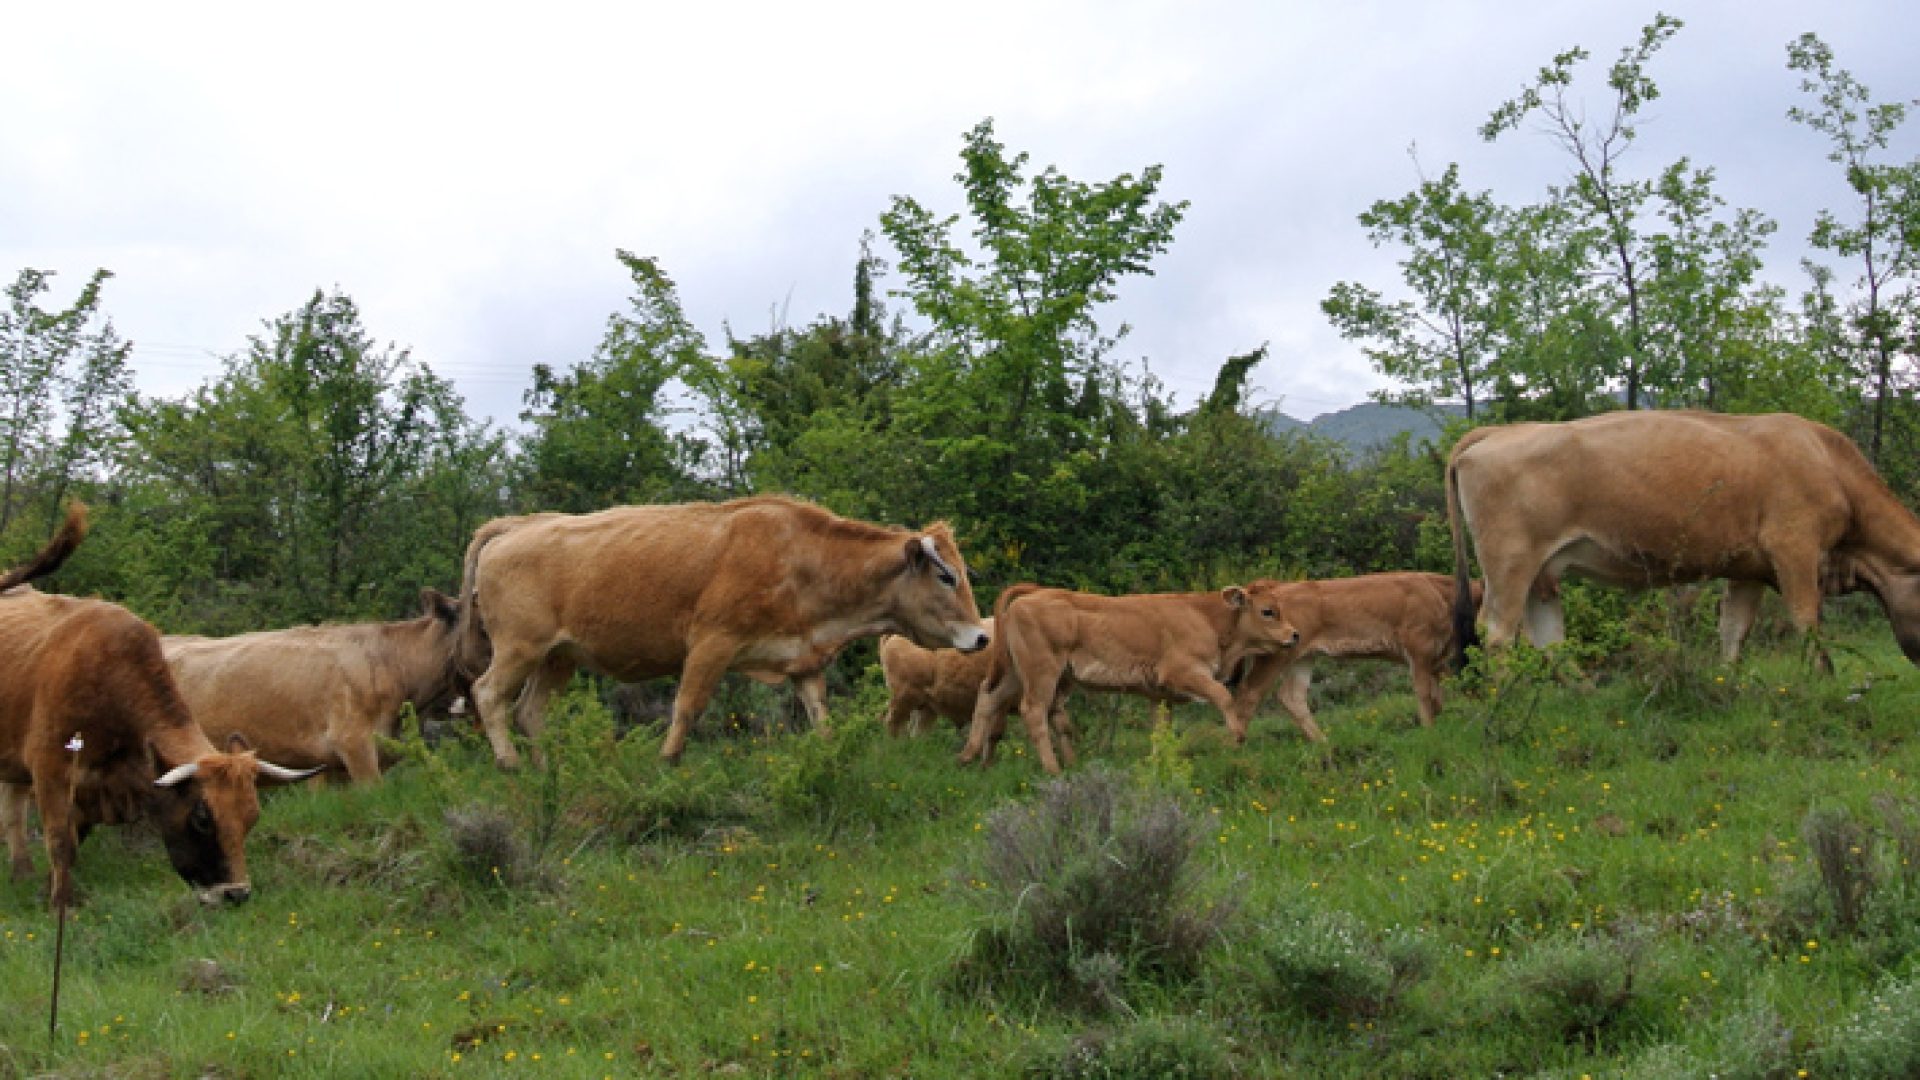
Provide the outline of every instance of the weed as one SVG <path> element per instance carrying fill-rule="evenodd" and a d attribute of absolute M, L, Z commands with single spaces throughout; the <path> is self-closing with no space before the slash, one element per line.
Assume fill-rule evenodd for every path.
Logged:
<path fill-rule="evenodd" d="M 1248 981 L 1257 1000 L 1271 1011 L 1333 1021 L 1350 1021 L 1378 1017 L 1386 1012 L 1406 988 L 1423 976 L 1431 965 L 1431 957 L 1418 935 L 1396 934 L 1383 943 L 1369 934 L 1359 920 L 1339 910 L 1288 914 L 1263 927 L 1256 966 Z"/>
<path fill-rule="evenodd" d="M 1223 1037 L 1203 1022 L 1189 1019 L 1165 1019 L 1146 1018 L 1117 1032 L 1098 1032 L 1077 1036 L 1065 1052 L 1039 1062 L 1029 1069 L 1027 1075 L 1055 1080 L 1161 1080 L 1165 1078 L 1225 1078 L 1233 1075 L 1231 1057 Z"/>
<path fill-rule="evenodd" d="M 1550 939 L 1516 963 L 1512 984 L 1519 996 L 1507 1005 L 1524 1022 L 1553 1033 L 1564 1041 L 1592 1044 L 1625 1016 L 1636 997 L 1635 979 L 1641 966 L 1646 938 L 1639 933 L 1630 931 L 1619 934 L 1596 934 Z"/>
<path fill-rule="evenodd" d="M 1873 835 L 1843 809 L 1816 809 L 1808 813 L 1802 823 L 1802 835 L 1814 860 L 1830 909 L 1841 931 L 1851 934 L 1858 929 L 1866 902 L 1875 885 Z"/>
<path fill-rule="evenodd" d="M 1833 1030 L 1818 1054 L 1825 1075 L 1842 1076 L 1858 1080 L 1896 1080 L 1920 1075 L 1920 979 L 1912 978 L 1887 980 L 1869 999 Z"/>
<path fill-rule="evenodd" d="M 476 804 L 466 808 L 447 811 L 446 822 L 454 853 L 454 868 L 469 882 L 498 885 L 510 888 L 545 882 L 545 877 L 530 847 L 520 835 L 513 818 L 497 808 L 484 804 Z"/>

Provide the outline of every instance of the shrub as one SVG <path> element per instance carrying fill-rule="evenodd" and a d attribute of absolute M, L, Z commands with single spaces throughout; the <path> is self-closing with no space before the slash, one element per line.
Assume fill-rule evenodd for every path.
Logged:
<path fill-rule="evenodd" d="M 469 882 L 494 884 L 510 887 L 545 883 L 545 877 L 534 854 L 519 833 L 513 817 L 498 808 L 484 804 L 475 804 L 462 809 L 448 810 L 445 818 L 454 854 L 454 868 Z"/>
<path fill-rule="evenodd" d="M 1781 1080 L 1795 1075 L 1793 1064 L 1793 1034 L 1775 1009 L 1763 1002 L 1757 1002 L 1731 1015 L 1719 1026 L 1719 1050 L 1710 1073 L 1721 1080 Z"/>
<path fill-rule="evenodd" d="M 1818 1054 L 1823 1074 L 1861 1080 L 1908 1078 L 1920 1075 L 1920 978 L 1888 980 L 1871 998 L 1832 1031 Z"/>
<path fill-rule="evenodd" d="M 1266 927 L 1251 987 L 1256 997 L 1267 1009 L 1331 1020 L 1367 1019 L 1383 1014 L 1409 985 L 1425 975 L 1432 961 L 1424 940 L 1412 934 L 1396 934 L 1381 942 L 1370 935 L 1357 919 L 1343 912 L 1315 912 L 1287 916 Z"/>
<path fill-rule="evenodd" d="M 1224 1036 L 1198 1020 L 1146 1018 L 1115 1033 L 1097 1033 L 1077 1037 L 1065 1053 L 1030 1068 L 1028 1074 L 1057 1080 L 1161 1080 L 1165 1078 L 1225 1078 L 1234 1075 Z"/>
<path fill-rule="evenodd" d="M 1191 977 L 1234 910 L 1232 905 L 1203 903 L 1192 856 L 1200 840 L 1200 826 L 1174 799 L 1129 788 L 1124 775 L 1096 768 L 1048 784 L 1033 802 L 1005 807 L 988 817 L 983 858 L 968 878 L 975 886 L 968 891 L 989 910 L 991 922 L 974 933 L 955 973 L 962 987 L 1056 996 L 1085 1008 L 1114 1005 L 1117 986 L 1134 977 L 1176 982 Z"/>
<path fill-rule="evenodd" d="M 1832 913 L 1842 931 L 1851 933 L 1858 929 L 1866 902 L 1875 885 L 1873 836 L 1844 809 L 1816 809 L 1808 813 L 1802 822 L 1802 835 L 1812 855 Z"/>
<path fill-rule="evenodd" d="M 1560 938 L 1543 943 L 1514 964 L 1513 985 L 1520 995 L 1508 1006 L 1525 1024 L 1553 1031 L 1562 1041 L 1591 1043 L 1625 1016 L 1636 997 L 1635 980 L 1645 948 L 1644 935 L 1630 931 L 1618 934 Z"/>

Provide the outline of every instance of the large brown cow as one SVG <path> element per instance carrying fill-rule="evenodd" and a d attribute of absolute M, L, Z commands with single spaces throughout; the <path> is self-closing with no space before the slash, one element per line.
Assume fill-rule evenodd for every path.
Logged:
<path fill-rule="evenodd" d="M 343 767 L 354 782 L 379 780 L 378 737 L 393 738 L 402 705 L 409 702 L 422 711 L 448 703 L 464 689 L 455 664 L 458 610 L 455 601 L 430 588 L 421 591 L 422 615 L 397 622 L 300 627 L 220 638 L 168 635 L 161 640 L 164 654 L 191 712 L 212 741 L 240 733 L 263 755 L 292 767 Z"/>
<path fill-rule="evenodd" d="M 519 764 L 507 725 L 511 707 L 523 733 L 537 735 L 546 698 L 580 666 L 626 681 L 678 674 L 673 720 L 660 754 L 671 762 L 680 758 L 693 720 L 703 711 L 720 676 L 730 670 L 791 676 L 817 672 L 846 641 L 885 632 L 901 633 L 926 646 L 978 651 L 987 644 L 960 553 L 944 523 L 917 533 L 841 518 L 808 502 L 764 495 L 725 503 L 622 507 L 585 515 L 537 515 L 482 525 L 469 547 L 463 591 L 462 633 L 490 642 L 490 662 L 474 687 L 474 700 L 501 767 Z M 471 658 L 484 650 L 477 644 L 462 649 Z"/>
<path fill-rule="evenodd" d="M 1313 718 L 1308 699 L 1314 660 L 1321 657 L 1404 661 L 1409 667 L 1420 724 L 1430 727 L 1442 706 L 1440 674 L 1454 647 L 1450 611 L 1454 582 L 1446 574 L 1391 572 L 1341 579 L 1284 583 L 1275 597 L 1286 618 L 1302 635 L 1298 646 L 1256 659 L 1235 693 L 1235 706 L 1243 720 L 1250 719 L 1265 693 L 1283 677 L 1278 698 L 1307 739 L 1322 741 L 1324 737 Z M 1477 605 L 1481 592 L 1480 582 L 1472 582 L 1472 599 Z"/>
<path fill-rule="evenodd" d="M 903 637 L 889 635 L 881 640 L 878 651 L 883 677 L 891 697 L 885 721 L 887 731 L 895 737 L 908 730 L 918 733 L 922 716 L 943 716 L 959 728 L 970 723 L 979 689 L 990 667 L 991 649 L 968 654 L 949 649 L 926 650 Z M 994 631 L 994 620 L 990 617 L 982 622 L 990 636 Z"/>
<path fill-rule="evenodd" d="M 985 755 L 1016 703 L 1043 769 L 1052 774 L 1060 772 L 1060 758 L 1074 762 L 1070 730 L 1059 704 L 1072 687 L 1135 693 L 1157 700 L 1207 701 L 1219 709 L 1236 743 L 1245 741 L 1247 723 L 1233 710 L 1232 693 L 1221 680 L 1245 659 L 1296 645 L 1300 637 L 1275 599 L 1280 583 L 1263 580 L 1214 592 L 1153 594 L 1111 597 L 1029 585 L 1010 586 L 995 604 L 996 629 L 988 676 L 980 689 L 968 741 L 959 759 L 965 764 Z M 1057 729 L 1061 754 L 1056 757 L 1049 726 Z"/>
<path fill-rule="evenodd" d="M 1462 654 L 1473 639 L 1465 534 L 1470 532 L 1485 578 L 1484 623 L 1489 647 L 1511 642 L 1524 620 L 1532 643 L 1546 646 L 1565 637 L 1556 584 L 1572 574 L 1614 585 L 1645 588 L 1725 577 L 1730 583 L 1721 623 L 1723 651 L 1731 659 L 1747 632 L 1764 586 L 1779 589 L 1796 629 L 1815 630 L 1823 594 L 1864 588 L 1879 597 L 1906 656 L 1920 663 L 1920 522 L 1895 498 L 1851 441 L 1832 429 L 1793 415 L 1734 416 L 1695 412 L 1626 412 L 1561 423 L 1529 423 L 1471 431 L 1455 446 L 1446 475 L 1456 560 L 1456 637 Z"/>
<path fill-rule="evenodd" d="M 32 873 L 24 826 L 28 801 L 37 803 L 51 866 L 52 901 L 61 907 L 72 901 L 72 867 L 80 839 L 91 826 L 149 818 L 157 823 L 173 866 L 205 902 L 241 902 L 250 895 L 243 841 L 259 815 L 256 775 L 291 781 L 311 775 L 262 761 L 239 739 L 220 752 L 194 721 L 169 674 L 155 629 L 124 608 L 107 602 L 40 593 L 23 583 L 55 571 L 86 534 L 85 509 L 75 503 L 55 538 L 29 563 L 0 576 L 0 818 L 16 877 Z"/>

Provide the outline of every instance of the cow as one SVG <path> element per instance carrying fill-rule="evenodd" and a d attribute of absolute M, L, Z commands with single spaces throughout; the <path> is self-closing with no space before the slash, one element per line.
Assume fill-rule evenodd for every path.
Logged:
<path fill-rule="evenodd" d="M 1731 662 L 1750 628 L 1764 587 L 1779 590 L 1796 630 L 1815 633 L 1825 594 L 1865 588 L 1880 600 L 1905 655 L 1920 664 L 1920 521 L 1898 501 L 1852 442 L 1829 427 L 1789 414 L 1740 416 L 1676 411 L 1612 413 L 1564 423 L 1528 423 L 1471 430 L 1455 446 L 1445 476 L 1456 568 L 1456 666 L 1476 639 L 1467 568 L 1469 533 L 1483 569 L 1486 646 L 1505 646 L 1522 627 L 1537 647 L 1565 638 L 1557 584 L 1570 575 L 1631 588 L 1660 587 L 1724 577 L 1729 583 L 1720 623 L 1722 654 Z"/>
<path fill-rule="evenodd" d="M 878 649 L 882 672 L 890 697 L 885 723 L 889 735 L 898 736 L 906 731 L 919 731 L 922 716 L 945 717 L 958 728 L 965 728 L 971 720 L 980 686 L 988 671 L 992 650 L 966 654 L 947 649 L 928 650 L 902 637 L 890 635 L 881 639 Z M 990 617 L 982 622 L 990 636 L 994 631 L 994 620 Z"/>
<path fill-rule="evenodd" d="M 721 675 L 730 670 L 790 677 L 819 671 L 838 649 L 858 637 L 894 631 L 925 646 L 977 651 L 988 645 L 959 551 L 945 523 L 914 532 L 843 518 L 811 503 L 783 496 L 756 496 L 727 502 L 621 507 L 583 515 L 546 514 L 496 520 L 477 529 L 464 564 L 461 617 L 464 658 L 489 657 L 472 695 L 499 765 L 510 770 L 520 763 L 508 726 L 510 708 L 522 732 L 537 737 L 547 697 L 581 666 L 623 681 L 679 675 L 672 720 L 660 753 L 669 763 L 680 760 L 692 723 L 703 711 Z"/>
<path fill-rule="evenodd" d="M 436 590 L 427 587 L 420 592 L 421 615 L 395 622 L 300 627 L 220 638 L 169 635 L 162 638 L 163 653 L 187 705 L 209 738 L 217 742 L 236 732 L 259 752 L 288 767 L 343 767 L 352 782 L 377 782 L 381 775 L 377 739 L 394 737 L 402 704 L 409 703 L 421 711 L 446 705 L 466 690 L 456 664 L 458 603 Z"/>
<path fill-rule="evenodd" d="M 0 576 L 0 829 L 4 829 L 15 877 L 32 874 L 24 821 L 29 800 L 37 804 L 51 867 L 51 901 L 62 909 L 73 900 L 72 868 L 80 840 L 92 826 L 146 819 L 156 822 L 174 868 L 208 904 L 243 902 L 251 895 L 243 840 L 259 816 L 256 778 L 297 781 L 314 772 L 288 769 L 260 758 L 237 736 L 218 750 L 194 720 L 171 677 L 155 629 L 120 605 L 39 592 L 24 583 L 56 571 L 86 535 L 86 508 L 75 502 L 52 540 L 32 560 Z"/>
<path fill-rule="evenodd" d="M 1276 602 L 1302 637 L 1295 647 L 1253 660 L 1235 692 L 1235 707 L 1244 721 L 1249 720 L 1265 693 L 1280 679 L 1279 700 L 1305 737 L 1316 742 L 1325 740 L 1311 713 L 1308 696 L 1314 660 L 1321 657 L 1403 661 L 1409 668 L 1420 724 L 1431 727 L 1442 706 L 1440 674 L 1453 653 L 1451 604 L 1454 581 L 1446 574 L 1391 571 L 1342 579 L 1291 582 L 1279 586 Z M 1472 598 L 1477 605 L 1482 588 L 1478 581 L 1471 583 Z"/>
<path fill-rule="evenodd" d="M 1233 708 L 1232 693 L 1221 681 L 1246 659 L 1297 645 L 1300 636 L 1276 601 L 1280 583 L 1262 580 L 1213 592 L 1151 594 L 1110 597 L 1025 584 L 1009 587 L 996 602 L 994 646 L 960 761 L 966 764 L 984 756 L 1016 703 L 1043 770 L 1058 775 L 1061 759 L 1073 764 L 1072 732 L 1060 704 L 1071 687 L 1128 692 L 1156 700 L 1204 700 L 1219 709 L 1236 744 L 1246 740 L 1246 722 Z M 1050 727 L 1060 736 L 1060 755 L 1056 757 Z"/>

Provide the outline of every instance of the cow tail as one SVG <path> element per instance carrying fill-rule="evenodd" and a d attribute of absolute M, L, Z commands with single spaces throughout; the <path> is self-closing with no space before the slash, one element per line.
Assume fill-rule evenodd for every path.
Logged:
<path fill-rule="evenodd" d="M 491 645 L 486 633 L 477 591 L 477 565 L 481 552 L 488 543 L 512 529 L 522 519 L 509 517 L 490 520 L 476 530 L 465 555 L 459 598 L 457 633 L 458 666 L 467 680 L 472 681 L 484 673 L 491 660 Z"/>
<path fill-rule="evenodd" d="M 1001 682 L 1011 667 L 1011 656 L 1007 643 L 1007 624 L 1002 621 L 1008 608 L 1019 597 L 1039 590 L 1042 586 L 1032 583 L 1019 583 L 1004 589 L 996 599 L 994 607 L 995 628 L 990 640 L 987 672 L 982 681 L 981 688 L 982 693 L 995 689 Z"/>
<path fill-rule="evenodd" d="M 1479 644 L 1476 623 L 1478 605 L 1470 572 L 1464 532 L 1464 517 L 1459 498 L 1457 474 L 1458 446 L 1448 464 L 1444 475 L 1447 509 L 1455 563 L 1455 591 L 1452 615 L 1453 633 L 1452 668 L 1457 673 L 1465 668 L 1467 650 Z"/>
<path fill-rule="evenodd" d="M 68 504 L 65 518 L 53 537 L 31 560 L 0 575 L 0 592 L 52 573 L 57 570 L 78 547 L 88 532 L 87 508 L 80 502 L 74 501 Z"/>

